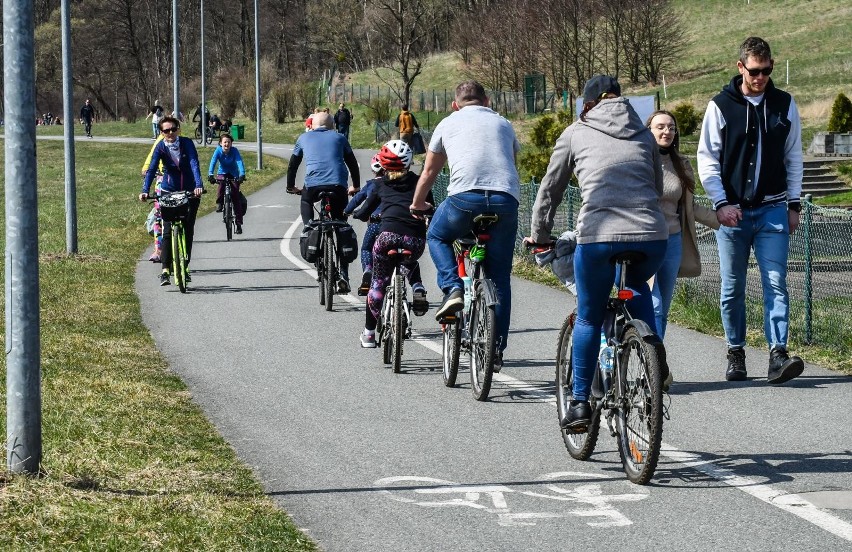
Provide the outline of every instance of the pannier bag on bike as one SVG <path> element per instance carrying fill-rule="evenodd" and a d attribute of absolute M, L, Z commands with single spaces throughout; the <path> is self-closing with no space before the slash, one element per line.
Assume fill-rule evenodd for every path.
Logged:
<path fill-rule="evenodd" d="M 309 225 L 305 226 L 300 237 L 300 253 L 304 260 L 310 263 L 315 263 L 317 260 L 320 248 L 321 237 L 321 232 L 316 226 Z"/>
<path fill-rule="evenodd" d="M 173 222 L 186 219 L 189 211 L 190 192 L 181 191 L 163 195 L 160 197 L 159 202 L 161 212 L 161 216 L 164 221 Z"/>
<path fill-rule="evenodd" d="M 359 257 L 360 253 L 358 248 L 357 237 L 354 228 L 350 225 L 337 227 L 337 234 L 339 250 L 342 261 L 348 263 L 354 262 Z"/>

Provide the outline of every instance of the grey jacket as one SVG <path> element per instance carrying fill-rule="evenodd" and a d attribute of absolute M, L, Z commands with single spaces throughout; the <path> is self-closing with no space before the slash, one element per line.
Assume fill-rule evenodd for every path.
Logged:
<path fill-rule="evenodd" d="M 546 174 L 539 189 L 532 212 L 531 237 L 537 243 L 550 242 L 555 214 L 573 174 L 577 176 L 580 186 L 582 201 L 576 230 L 578 244 L 606 242 L 640 242 L 668 239 L 668 229 L 659 201 L 663 187 L 663 177 L 659 150 L 654 138 L 625 98 L 614 98 L 602 101 L 586 114 L 585 121 L 579 120 L 568 127 L 557 140 Z"/>

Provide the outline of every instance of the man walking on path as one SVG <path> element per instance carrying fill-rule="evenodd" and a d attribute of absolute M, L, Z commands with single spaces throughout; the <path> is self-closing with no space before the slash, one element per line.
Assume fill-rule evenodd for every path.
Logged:
<path fill-rule="evenodd" d="M 409 110 L 409 106 L 404 104 L 401 111 L 396 120 L 395 125 L 399 130 L 399 138 L 411 146 L 411 140 L 415 130 L 420 128 L 413 114 Z"/>
<path fill-rule="evenodd" d="M 494 364 L 494 372 L 500 371 L 507 342 L 511 309 L 511 272 L 518 221 L 519 176 L 515 164 L 520 145 L 511 124 L 489 107 L 489 100 L 482 85 L 475 81 L 466 81 L 457 86 L 453 106 L 454 112 L 437 125 L 430 141 L 424 165 L 411 206 L 412 210 L 422 211 L 429 207 L 426 198 L 437 176 L 447 162 L 451 168 L 447 199 L 438 206 L 427 233 L 428 247 L 438 273 L 438 284 L 445 295 L 435 317 L 439 321 L 463 308 L 463 283 L 458 274 L 453 242 L 472 231 L 474 217 L 484 213 L 494 213 L 500 218 L 489 228 L 490 240 L 484 266 L 485 272 L 496 286 L 499 302 L 496 308 L 497 336 L 499 340 L 498 354 Z"/>
<path fill-rule="evenodd" d="M 340 103 L 338 111 L 334 114 L 334 125 L 338 133 L 344 135 L 348 142 L 349 138 L 349 133 L 352 116 L 351 112 L 346 108 L 344 103 Z"/>
<path fill-rule="evenodd" d="M 80 113 L 80 121 L 84 126 L 87 137 L 92 138 L 91 129 L 92 123 L 95 113 L 94 107 L 91 105 L 91 101 L 87 98 L 84 104 L 81 108 Z"/>
<path fill-rule="evenodd" d="M 767 379 L 770 384 L 780 384 L 799 376 L 805 367 L 800 357 L 788 356 L 789 300 L 786 280 L 789 237 L 799 224 L 800 200 L 803 172 L 800 120 L 796 104 L 790 94 L 776 88 L 770 78 L 774 63 L 768 43 L 761 38 L 750 37 L 742 43 L 737 64 L 739 74 L 710 101 L 705 114 L 697 153 L 698 169 L 703 186 L 714 204 L 721 227 L 716 232 L 720 262 L 721 286 L 720 303 L 722 320 L 728 347 L 726 379 L 731 382 L 748 379 L 745 361 L 746 315 L 745 296 L 749 255 L 753 247 L 761 276 L 764 300 L 764 333 L 771 352 Z"/>

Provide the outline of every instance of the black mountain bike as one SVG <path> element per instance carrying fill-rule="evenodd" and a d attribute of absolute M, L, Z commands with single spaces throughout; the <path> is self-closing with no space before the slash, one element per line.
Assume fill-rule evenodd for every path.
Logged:
<path fill-rule="evenodd" d="M 624 470 L 629 480 L 638 484 L 646 484 L 654 474 L 659 459 L 664 417 L 669 418 L 663 400 L 663 382 L 668 372 L 664 346 L 654 331 L 643 321 L 632 318 L 625 304 L 634 294 L 625 287 L 626 272 L 630 264 L 644 259 L 644 253 L 628 251 L 614 256 L 610 261 L 620 266 L 621 274 L 617 295 L 608 300 L 603 328 L 607 343 L 613 353 L 611 372 L 599 363 L 594 375 L 590 397 L 592 420 L 585 432 L 577 433 L 569 429 L 561 429 L 562 437 L 570 455 L 577 460 L 587 460 L 594 451 L 600 428 L 601 413 L 604 413 L 610 433 L 616 439 Z M 575 309 L 566 319 L 559 334 L 556 360 L 557 415 L 560 422 L 564 417 L 572 397 L 573 374 L 572 361 L 573 330 L 577 314 Z"/>
<path fill-rule="evenodd" d="M 498 297 L 494 283 L 482 274 L 482 265 L 485 259 L 487 243 L 489 239 L 486 229 L 498 220 L 498 215 L 485 213 L 474 218 L 474 227 L 469 237 L 457 240 L 454 244 L 458 266 L 458 273 L 464 281 L 465 306 L 461 312 L 442 320 L 443 340 L 443 379 L 446 386 L 451 387 L 455 385 L 458 371 L 460 351 L 464 351 L 469 354 L 472 391 L 477 401 L 487 400 L 492 381 L 495 356 L 497 352 L 496 323 L 496 308 Z"/>
<path fill-rule="evenodd" d="M 336 234 L 336 228 L 349 226 L 347 222 L 333 219 L 331 215 L 332 208 L 331 203 L 332 193 L 322 191 L 319 195 L 319 209 L 315 209 L 317 215 L 316 225 L 321 233 L 321 239 L 318 257 L 315 264 L 318 276 L 319 288 L 319 299 L 320 305 L 324 305 L 327 311 L 331 311 L 333 307 L 334 296 L 337 292 L 340 275 L 339 267 L 341 266 Z"/>
<path fill-rule="evenodd" d="M 224 185 L 223 198 L 223 219 L 226 229 L 226 235 L 227 241 L 231 241 L 236 227 L 235 210 L 232 193 L 232 184 L 237 180 L 232 175 L 226 174 L 215 175 L 217 182 Z"/>

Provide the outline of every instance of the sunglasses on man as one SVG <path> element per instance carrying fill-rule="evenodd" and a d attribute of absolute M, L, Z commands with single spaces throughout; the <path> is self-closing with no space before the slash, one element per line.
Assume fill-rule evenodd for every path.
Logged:
<path fill-rule="evenodd" d="M 743 65 L 743 67 L 748 73 L 751 77 L 755 77 L 761 74 L 765 76 L 769 76 L 773 70 L 773 65 L 767 66 L 769 67 L 751 69 Z"/>

